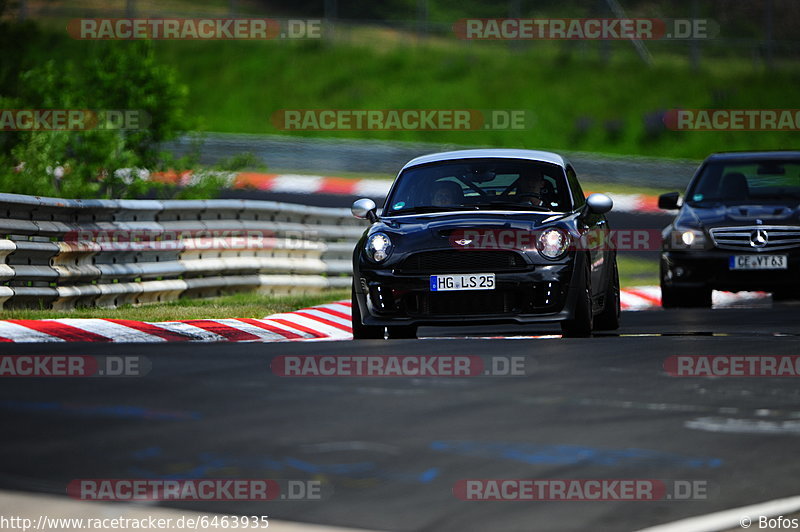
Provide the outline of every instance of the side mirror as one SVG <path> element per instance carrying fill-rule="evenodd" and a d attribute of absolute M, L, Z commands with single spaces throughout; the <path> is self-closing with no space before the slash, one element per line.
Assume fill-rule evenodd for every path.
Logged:
<path fill-rule="evenodd" d="M 613 206 L 613 200 L 605 194 L 599 193 L 592 193 L 586 200 L 588 211 L 594 214 L 604 214 L 610 211 Z"/>
<path fill-rule="evenodd" d="M 375 202 L 371 199 L 367 198 L 363 198 L 355 201 L 351 207 L 351 211 L 354 217 L 362 219 L 368 219 L 369 221 L 374 223 L 377 219 Z"/>
<path fill-rule="evenodd" d="M 680 192 L 671 192 L 660 195 L 658 199 L 658 208 L 666 210 L 670 210 L 679 209 Z"/>

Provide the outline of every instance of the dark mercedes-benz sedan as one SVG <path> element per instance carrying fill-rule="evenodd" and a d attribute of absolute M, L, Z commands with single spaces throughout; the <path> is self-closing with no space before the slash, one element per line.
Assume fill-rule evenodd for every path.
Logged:
<path fill-rule="evenodd" d="M 619 316 L 619 282 L 614 249 L 578 245 L 586 232 L 607 230 L 606 212 L 613 206 L 610 197 L 598 193 L 586 199 L 571 164 L 555 153 L 524 150 L 485 149 L 448 152 L 419 157 L 404 165 L 392 186 L 379 216 L 372 200 L 357 200 L 353 206 L 353 214 L 372 222 L 353 251 L 352 325 L 354 338 L 414 338 L 420 325 L 461 325 L 485 323 L 558 323 L 565 336 L 590 336 L 592 329 L 617 329 Z"/>
<path fill-rule="evenodd" d="M 800 298 L 800 151 L 746 152 L 713 154 L 704 161 L 691 181 L 683 200 L 677 192 L 661 195 L 658 205 L 664 209 L 680 209 L 674 221 L 664 230 L 661 272 L 662 306 L 667 307 L 711 307 L 711 290 L 740 291 L 756 290 L 772 292 L 774 299 Z"/>

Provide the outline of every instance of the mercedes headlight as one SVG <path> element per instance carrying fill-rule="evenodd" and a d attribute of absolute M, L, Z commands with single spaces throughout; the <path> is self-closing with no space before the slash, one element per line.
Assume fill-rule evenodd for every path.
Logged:
<path fill-rule="evenodd" d="M 565 232 L 558 229 L 552 228 L 543 231 L 537 240 L 537 248 L 540 254 L 549 259 L 555 259 L 565 254 L 570 245 L 571 241 L 569 235 Z"/>
<path fill-rule="evenodd" d="M 672 240 L 671 244 L 673 249 L 704 249 L 706 242 L 706 238 L 703 231 L 696 229 L 676 229 L 672 234 Z"/>
<path fill-rule="evenodd" d="M 385 233 L 376 233 L 368 237 L 365 248 L 368 258 L 377 263 L 385 261 L 390 255 L 393 249 L 393 247 L 390 239 Z"/>

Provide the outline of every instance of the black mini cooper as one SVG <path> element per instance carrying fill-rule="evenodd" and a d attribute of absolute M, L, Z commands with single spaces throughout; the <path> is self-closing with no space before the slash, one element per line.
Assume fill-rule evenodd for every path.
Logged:
<path fill-rule="evenodd" d="M 713 290 L 738 291 L 761 290 L 771 292 L 775 300 L 800 298 L 800 151 L 777 151 L 772 152 L 734 152 L 713 154 L 699 167 L 682 200 L 678 192 L 664 194 L 659 199 L 659 207 L 666 209 L 680 209 L 675 219 L 664 231 L 660 270 L 661 274 L 662 306 L 667 307 L 711 307 Z"/>
<path fill-rule="evenodd" d="M 613 206 L 610 197 L 600 194 L 584 195 L 572 166 L 565 158 L 553 153 L 524 150 L 488 149 L 440 153 L 416 158 L 405 165 L 391 187 L 380 216 L 373 201 L 364 198 L 353 203 L 353 216 L 370 220 L 371 224 L 355 247 L 353 260 L 352 325 L 354 338 L 415 338 L 418 325 L 448 325 L 559 322 L 565 336 L 590 336 L 592 330 L 618 329 L 620 299 L 615 250 L 581 245 L 583 235 L 590 231 L 608 231 L 605 215 Z"/>

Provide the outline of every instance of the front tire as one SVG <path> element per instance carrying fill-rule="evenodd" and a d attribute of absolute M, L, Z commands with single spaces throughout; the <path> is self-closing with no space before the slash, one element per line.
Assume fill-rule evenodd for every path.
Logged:
<path fill-rule="evenodd" d="M 566 338 L 581 338 L 590 337 L 593 326 L 593 319 L 591 295 L 591 278 L 589 268 L 589 262 L 587 258 L 582 281 L 582 289 L 575 307 L 573 319 L 564 320 L 561 325 L 562 331 L 562 336 Z"/>
<path fill-rule="evenodd" d="M 384 327 L 364 325 L 361 320 L 361 314 L 357 296 L 353 285 L 351 288 L 351 319 L 353 339 L 384 339 Z"/>
<path fill-rule="evenodd" d="M 607 286 L 604 298 L 604 306 L 603 310 L 594 320 L 594 326 L 595 330 L 616 330 L 619 328 L 620 308 L 620 285 L 619 280 L 618 267 L 615 258 L 611 278 Z"/>

